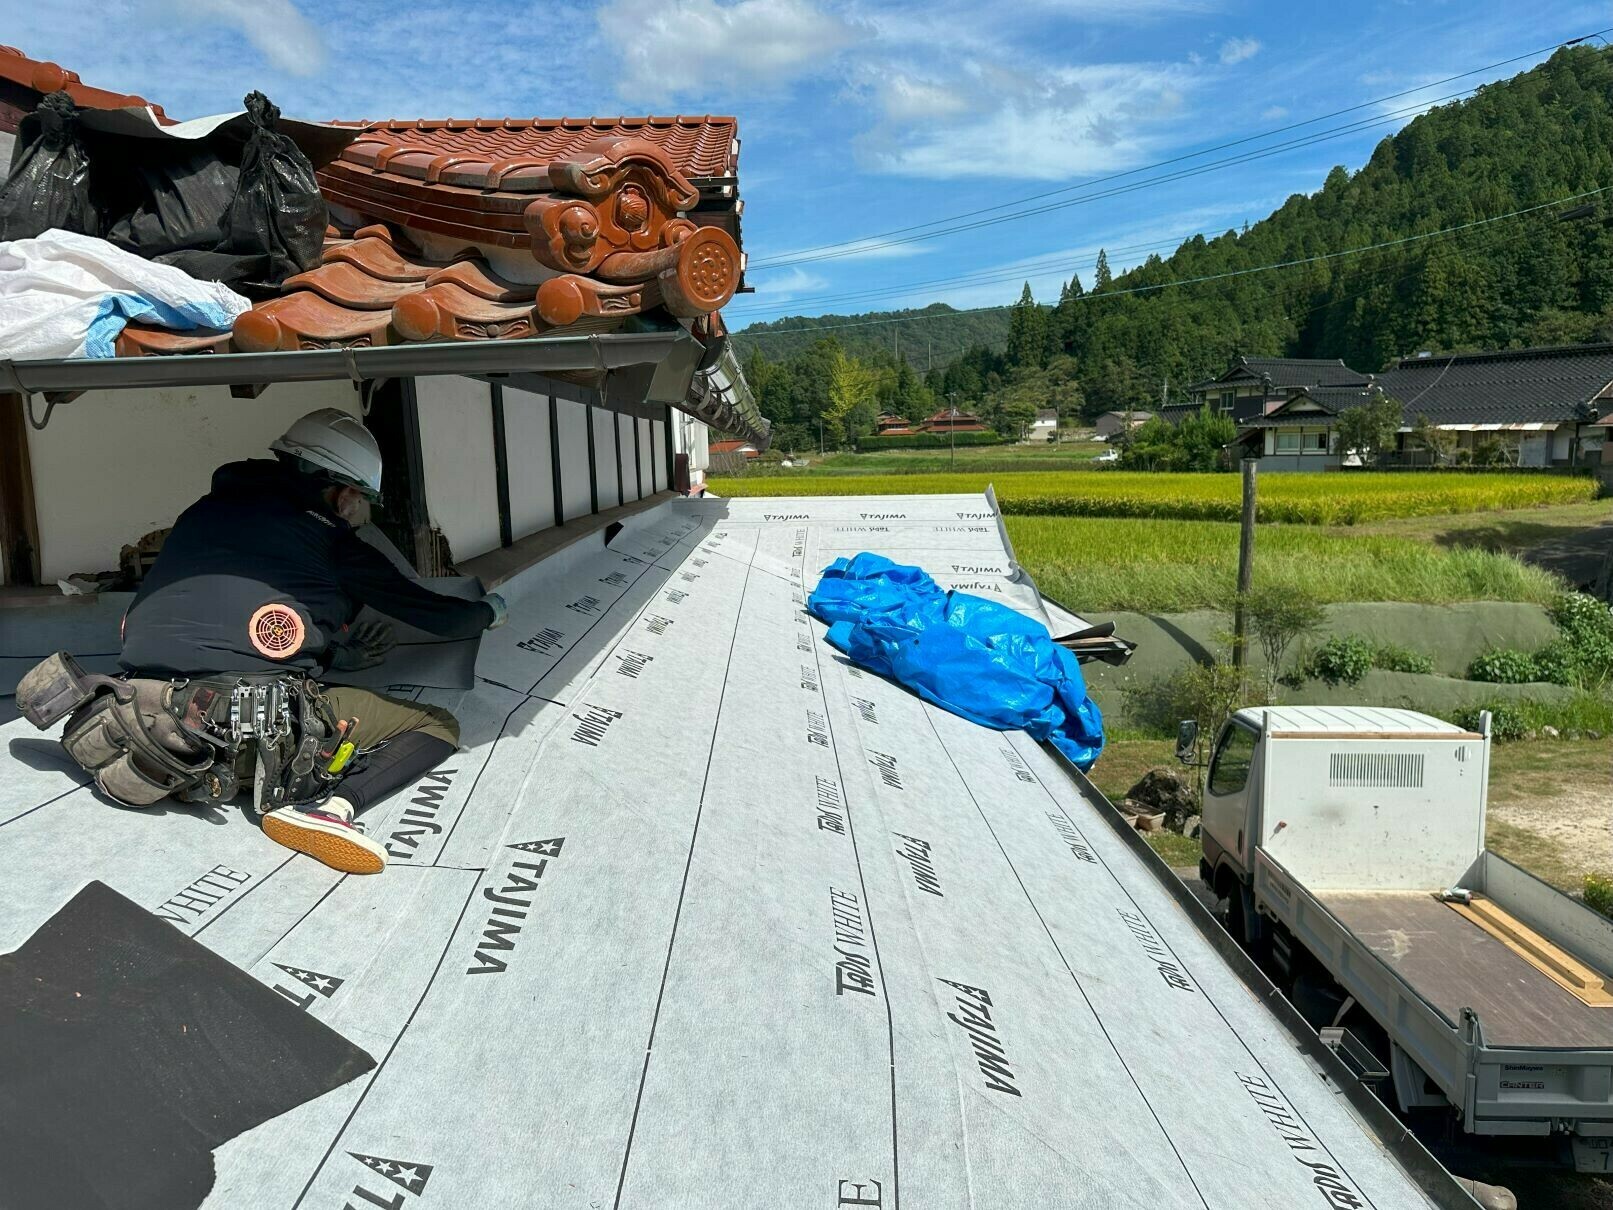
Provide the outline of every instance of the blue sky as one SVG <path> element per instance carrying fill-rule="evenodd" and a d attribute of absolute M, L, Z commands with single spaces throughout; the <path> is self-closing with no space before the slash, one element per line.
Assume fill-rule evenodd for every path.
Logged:
<path fill-rule="evenodd" d="M 755 292 L 729 305 L 732 326 L 794 314 L 844 313 L 944 301 L 963 308 L 1011 303 L 1026 279 L 1047 299 L 1073 271 L 1089 284 L 1097 247 L 1108 246 L 1116 270 L 1195 232 L 1216 233 L 1263 217 L 1291 194 L 1316 189 L 1332 165 L 1360 166 L 1375 143 L 1435 98 L 1525 69 L 1542 55 L 1430 90 L 1429 83 L 1613 24 L 1608 4 L 1418 0 L 1315 4 L 1276 0 L 921 0 L 880 4 L 843 0 L 611 0 L 598 4 L 347 0 L 57 0 L 8 11 L 5 41 L 74 70 L 88 83 L 147 96 L 181 119 L 237 108 L 244 91 L 260 87 L 289 114 L 303 117 L 548 116 L 658 112 L 735 113 L 741 121 L 745 243 Z M 800 250 L 855 241 L 1064 189 L 1045 201 L 1070 201 L 1105 187 L 1086 183 L 1411 89 L 1425 90 L 1278 137 L 1289 140 L 1347 122 L 1373 122 L 1357 132 L 1248 163 L 975 230 L 892 243 L 868 241 L 827 259 L 801 260 Z M 1159 169 L 1108 184 L 1133 184 Z"/>

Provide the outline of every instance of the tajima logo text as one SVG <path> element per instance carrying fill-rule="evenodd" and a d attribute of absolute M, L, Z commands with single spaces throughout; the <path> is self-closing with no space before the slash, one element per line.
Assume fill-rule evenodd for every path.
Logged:
<path fill-rule="evenodd" d="M 1197 990 L 1149 924 L 1140 914 L 1119 910 L 1119 916 L 1139 943 L 1147 956 L 1154 962 L 1162 978 L 1173 988 L 1191 993 Z"/>
<path fill-rule="evenodd" d="M 388 837 L 385 846 L 390 857 L 402 859 L 412 856 L 422 837 L 441 833 L 443 829 L 437 817 L 451 782 L 458 772 L 454 768 L 428 773 L 424 781 L 416 787 L 415 795 Z"/>
<path fill-rule="evenodd" d="M 433 1171 L 433 1165 L 407 1162 L 395 1159 L 350 1152 L 351 1157 L 409 1193 L 417 1195 L 422 1194 Z M 360 1186 L 354 1189 L 355 1194 L 372 1204 L 398 1210 L 404 1203 L 400 1194 L 384 1200 Z"/>
<path fill-rule="evenodd" d="M 866 952 L 865 932 L 857 894 L 830 887 L 831 906 L 835 943 L 835 984 L 837 998 L 849 992 L 871 996 L 876 995 L 870 958 Z"/>
<path fill-rule="evenodd" d="M 878 771 L 883 784 L 891 788 L 901 790 L 905 788 L 897 768 L 897 763 L 894 756 L 868 749 L 869 761 Z"/>
<path fill-rule="evenodd" d="M 560 647 L 565 637 L 563 632 L 552 627 L 546 627 L 527 639 L 521 641 L 516 645 L 521 649 L 538 654 L 550 654 Z"/>
<path fill-rule="evenodd" d="M 1076 858 L 1087 863 L 1096 863 L 1096 858 L 1084 838 L 1069 820 L 1060 813 L 1048 812 L 1047 816 L 1065 845 Z"/>
<path fill-rule="evenodd" d="M 859 514 L 862 520 L 868 521 L 906 520 L 906 514 L 898 512 L 880 513 L 870 513 L 865 512 Z"/>
<path fill-rule="evenodd" d="M 845 834 L 844 808 L 838 784 L 818 774 L 815 779 L 818 830 L 828 831 L 841 835 Z"/>
<path fill-rule="evenodd" d="M 896 847 L 896 853 L 907 862 L 912 872 L 916 886 L 920 890 L 938 897 L 944 897 L 931 854 L 932 846 L 928 841 L 902 833 L 893 833 L 902 843 Z"/>
<path fill-rule="evenodd" d="M 579 722 L 571 737 L 574 741 L 590 746 L 598 747 L 612 724 L 623 717 L 623 712 L 584 702 L 582 713 L 573 713 L 572 717 Z"/>
<path fill-rule="evenodd" d="M 506 959 L 498 957 L 497 953 L 512 953 L 531 908 L 535 892 L 550 860 L 559 857 L 565 838 L 552 839 L 516 843 L 504 847 L 529 855 L 531 860 L 515 860 L 504 874 L 502 883 L 482 888 L 483 899 L 493 904 L 474 954 L 475 964 L 467 968 L 467 974 L 504 973 L 508 967 Z"/>
<path fill-rule="evenodd" d="M 763 513 L 763 521 L 790 522 L 788 521 L 810 520 L 810 514 L 803 513 L 775 514 Z"/>
<path fill-rule="evenodd" d="M 941 982 L 955 989 L 957 1011 L 946 1014 L 967 1036 L 988 1089 L 1017 1097 L 1023 1095 L 1013 1082 L 1015 1078 L 992 1013 L 993 1000 L 987 990 L 942 978 Z"/>
<path fill-rule="evenodd" d="M 272 989 L 301 1008 L 306 1011 L 314 1002 L 317 996 L 329 999 L 346 980 L 308 969 L 274 963 L 276 968 L 311 990 L 305 993 L 286 988 L 277 981 Z"/>
<path fill-rule="evenodd" d="M 1353 1210 L 1369 1204 L 1338 1166 L 1332 1163 L 1275 1086 L 1261 1077 L 1234 1073 L 1287 1146 L 1296 1161 L 1310 1172 L 1313 1186 L 1328 1205 Z"/>

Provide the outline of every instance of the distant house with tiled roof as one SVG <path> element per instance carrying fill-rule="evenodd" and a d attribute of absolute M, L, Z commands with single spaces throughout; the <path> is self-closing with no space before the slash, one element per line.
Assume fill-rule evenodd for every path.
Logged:
<path fill-rule="evenodd" d="M 1190 402 L 1170 410 L 1179 413 L 1198 410 L 1207 405 L 1239 422 L 1262 415 L 1271 406 L 1284 400 L 1294 391 L 1311 387 L 1365 386 L 1368 376 L 1352 369 L 1339 360 L 1241 356 L 1236 358 L 1220 376 L 1188 387 Z"/>
<path fill-rule="evenodd" d="M 893 436 L 908 436 L 922 431 L 904 416 L 894 413 L 881 413 L 876 420 L 876 436 L 882 437 Z"/>
<path fill-rule="evenodd" d="M 1437 428 L 1456 434 L 1456 451 L 1475 451 L 1484 441 L 1499 441 L 1508 460 L 1525 467 L 1599 465 L 1605 434 L 1613 418 L 1613 343 L 1490 351 L 1443 356 L 1424 354 L 1403 358 L 1381 373 L 1359 376 L 1362 381 L 1296 388 L 1273 401 L 1268 395 L 1262 413 L 1241 418 L 1243 445 L 1269 461 L 1270 469 L 1329 469 L 1342 465 L 1350 453 L 1340 448 L 1334 431 L 1339 414 L 1381 396 L 1396 400 L 1402 408 L 1402 432 L 1392 461 L 1413 466 L 1430 458 L 1412 436 L 1412 429 L 1424 419 Z"/>
<path fill-rule="evenodd" d="M 1102 413 L 1094 421 L 1095 435 L 1104 440 L 1110 440 L 1129 428 L 1134 429 L 1155 418 L 1155 412 L 1143 410 L 1115 410 Z"/>
<path fill-rule="evenodd" d="M 938 434 L 977 432 L 989 432 L 989 428 L 976 415 L 953 408 L 940 410 L 924 420 L 921 425 L 922 432 Z"/>

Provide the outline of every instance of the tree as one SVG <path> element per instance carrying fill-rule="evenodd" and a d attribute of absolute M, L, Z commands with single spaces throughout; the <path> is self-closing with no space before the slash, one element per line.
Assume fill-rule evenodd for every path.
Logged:
<path fill-rule="evenodd" d="M 821 415 L 825 444 L 838 449 L 857 436 L 872 430 L 875 422 L 876 380 L 869 368 L 837 348 L 828 362 L 827 391 L 828 405 Z"/>
<path fill-rule="evenodd" d="M 1248 626 L 1260 646 L 1264 659 L 1267 697 L 1272 696 L 1282 675 L 1281 666 L 1285 653 L 1294 640 L 1318 629 L 1326 618 L 1325 612 L 1312 596 L 1298 588 L 1286 585 L 1257 588 L 1246 595 L 1244 605 Z"/>
<path fill-rule="evenodd" d="M 1357 454 L 1366 465 L 1374 464 L 1381 454 L 1394 449 L 1398 432 L 1402 421 L 1402 405 L 1396 400 L 1380 393 L 1373 396 L 1370 402 L 1347 409 L 1339 414 L 1336 424 L 1340 449 L 1344 452 Z"/>
<path fill-rule="evenodd" d="M 1113 280 L 1105 249 L 1100 248 L 1094 271 L 1094 292 L 1100 292 L 1109 288 Z"/>
<path fill-rule="evenodd" d="M 1026 281 L 1019 300 L 1012 309 L 1005 361 L 1010 370 L 1020 367 L 1034 369 L 1045 365 L 1048 355 L 1048 316 L 1046 311 L 1036 303 L 1030 285 Z"/>
<path fill-rule="evenodd" d="M 1420 414 L 1411 433 L 1412 441 L 1430 454 L 1434 465 L 1444 466 L 1452 464 L 1458 440 L 1456 433 L 1436 427 L 1426 416 Z"/>

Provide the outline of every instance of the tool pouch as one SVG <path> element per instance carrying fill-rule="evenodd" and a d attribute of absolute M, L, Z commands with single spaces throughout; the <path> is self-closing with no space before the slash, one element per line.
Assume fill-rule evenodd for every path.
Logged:
<path fill-rule="evenodd" d="M 79 707 L 68 721 L 61 742 L 68 754 L 95 778 L 96 785 L 108 796 L 128 806 L 144 807 L 194 786 L 213 767 L 214 753 L 204 744 L 188 736 L 167 707 L 174 687 L 167 681 L 135 680 L 118 683 L 131 691 L 123 701 L 114 693 L 97 693 Z"/>
<path fill-rule="evenodd" d="M 132 697 L 133 690 L 126 682 L 109 676 L 86 674 L 73 657 L 66 652 L 57 652 L 37 665 L 21 678 L 16 689 L 17 704 L 22 713 L 37 728 L 44 730 L 83 705 L 99 692 L 106 691 L 127 699 Z"/>

